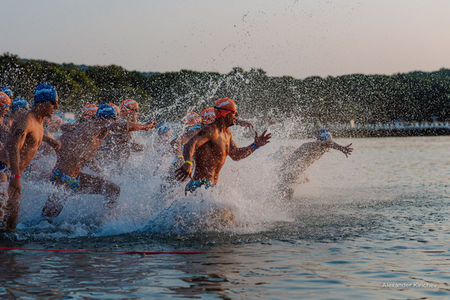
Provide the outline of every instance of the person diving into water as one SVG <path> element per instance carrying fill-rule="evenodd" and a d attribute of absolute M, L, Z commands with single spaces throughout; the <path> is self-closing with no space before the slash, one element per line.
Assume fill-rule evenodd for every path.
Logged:
<path fill-rule="evenodd" d="M 297 183 L 301 175 L 305 172 L 307 168 L 320 158 L 327 152 L 332 149 L 340 151 L 347 157 L 352 153 L 353 149 L 350 144 L 346 146 L 341 146 L 333 141 L 331 133 L 325 129 L 318 130 L 318 132 L 316 141 L 304 143 L 299 147 L 283 161 L 279 172 L 280 180 L 278 190 L 283 198 L 292 198 L 294 192 L 293 185 Z"/>

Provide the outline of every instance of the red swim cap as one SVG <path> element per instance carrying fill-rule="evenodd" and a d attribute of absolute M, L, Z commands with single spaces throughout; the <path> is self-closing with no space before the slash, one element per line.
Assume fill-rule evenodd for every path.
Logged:
<path fill-rule="evenodd" d="M 113 103 L 106 103 L 111 106 L 115 109 L 116 113 L 117 118 L 120 114 L 120 110 L 119 106 L 118 106 Z"/>
<path fill-rule="evenodd" d="M 221 98 L 215 102 L 215 107 L 214 105 L 216 119 L 227 115 L 230 113 L 233 113 L 237 111 L 237 107 L 234 101 L 234 100 L 227 98 Z"/>
<path fill-rule="evenodd" d="M 201 113 L 202 121 L 203 124 L 208 125 L 214 122 L 216 117 L 215 116 L 215 109 L 212 107 L 207 107 L 209 108 L 205 108 Z"/>
<path fill-rule="evenodd" d="M 0 92 L 0 105 L 6 108 L 7 106 L 8 108 L 11 104 L 11 100 L 7 94 L 3 92 Z"/>
<path fill-rule="evenodd" d="M 186 126 L 191 127 L 189 126 L 193 126 L 196 124 L 201 122 L 202 120 L 199 114 L 198 114 L 194 112 L 189 112 L 184 116 L 182 120 Z"/>
<path fill-rule="evenodd" d="M 89 119 L 94 118 L 96 117 L 96 113 L 98 108 L 95 104 L 87 104 L 82 110 L 81 116 L 79 117 Z"/>
<path fill-rule="evenodd" d="M 131 99 L 125 99 L 120 105 L 120 110 L 122 114 L 126 114 L 130 113 L 134 111 L 138 111 L 139 109 L 139 105 L 135 100 Z"/>

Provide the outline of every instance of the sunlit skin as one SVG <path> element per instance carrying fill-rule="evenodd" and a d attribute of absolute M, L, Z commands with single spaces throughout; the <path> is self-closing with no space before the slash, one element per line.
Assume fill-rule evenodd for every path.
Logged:
<path fill-rule="evenodd" d="M 132 151 L 136 152 L 143 151 L 143 146 L 139 144 L 132 142 L 133 138 L 131 131 L 116 129 L 111 131 L 110 135 L 105 142 L 105 148 L 107 149 L 105 154 L 107 159 L 120 158 L 124 161 L 128 159 Z M 157 122 L 155 121 L 145 124 L 139 124 L 137 119 L 138 115 L 138 111 L 134 111 L 129 113 L 121 115 L 121 122 L 126 123 L 132 123 L 139 130 L 143 130 L 147 131 L 153 128 L 157 125 Z"/>
<path fill-rule="evenodd" d="M 99 150 L 108 134 L 113 131 L 122 132 L 129 132 L 138 130 L 142 130 L 142 125 L 131 122 L 123 121 L 115 121 L 103 118 L 97 118 L 72 126 L 61 126 L 63 133 L 60 138 L 62 145 L 61 149 L 57 153 L 57 160 L 54 169 L 58 169 L 63 173 L 73 178 L 80 176 L 80 186 L 76 192 L 90 194 L 101 194 L 105 196 L 107 200 L 107 206 L 111 208 L 115 206 L 117 200 L 120 194 L 120 187 L 113 183 L 100 177 L 80 172 L 82 168 L 93 160 L 94 156 Z M 60 214 L 63 207 L 60 204 L 60 200 L 55 195 L 51 195 L 48 199 L 42 211 L 42 215 L 46 217 L 54 217 Z M 56 180 L 55 184 L 61 186 L 69 187 L 66 182 Z"/>
<path fill-rule="evenodd" d="M 199 133 L 190 139 L 184 146 L 183 154 L 185 161 L 191 161 L 195 160 L 196 166 L 194 175 L 192 176 L 193 166 L 188 163 L 184 163 L 176 172 L 176 179 L 183 181 L 190 177 L 195 180 L 208 180 L 213 184 L 217 184 L 220 172 L 226 160 L 226 156 L 230 156 L 234 160 L 240 160 L 248 156 L 256 150 L 250 145 L 246 147 L 238 148 L 232 137 L 229 127 L 235 125 L 239 114 L 235 111 L 217 119 L 209 126 L 202 128 Z M 258 148 L 265 145 L 270 141 L 271 133 L 266 134 L 266 130 L 259 137 L 256 132 L 254 143 Z"/>
<path fill-rule="evenodd" d="M 291 197 L 293 192 L 292 185 L 296 183 L 302 173 L 304 173 L 306 169 L 327 152 L 332 149 L 340 151 L 347 157 L 352 153 L 353 149 L 350 144 L 346 146 L 342 146 L 331 140 L 327 141 L 316 140 L 316 141 L 304 143 L 285 159 L 280 169 L 280 178 L 281 180 L 279 188 L 285 197 Z"/>
<path fill-rule="evenodd" d="M 13 123 L 6 142 L 5 151 L 0 151 L 0 160 L 10 166 L 10 170 L 13 175 L 10 180 L 8 190 L 9 198 L 6 205 L 6 210 L 4 220 L 7 231 L 15 231 L 20 206 L 21 186 L 20 179 L 20 175 L 33 159 L 43 140 L 52 145 L 57 151 L 61 147 L 60 143 L 48 137 L 44 136 L 43 122 L 45 117 L 51 117 L 58 107 L 58 99 L 53 103 L 49 101 L 41 103 L 35 103 L 32 110 L 26 114 L 19 116 Z"/>

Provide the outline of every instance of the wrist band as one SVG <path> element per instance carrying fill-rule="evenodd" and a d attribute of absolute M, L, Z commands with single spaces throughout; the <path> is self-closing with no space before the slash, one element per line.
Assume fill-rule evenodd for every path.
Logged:
<path fill-rule="evenodd" d="M 260 148 L 258 147 L 253 143 L 251 145 L 253 149 L 257 150 L 258 149 Z"/>
<path fill-rule="evenodd" d="M 182 158 L 183 159 L 184 158 L 183 155 L 178 155 L 177 158 Z"/>
<path fill-rule="evenodd" d="M 193 165 L 192 161 L 190 161 L 186 160 L 185 163 L 187 163 L 191 165 L 192 167 Z"/>
<path fill-rule="evenodd" d="M 20 179 L 20 175 L 14 174 L 13 175 L 12 173 L 11 178 L 15 178 Z"/>

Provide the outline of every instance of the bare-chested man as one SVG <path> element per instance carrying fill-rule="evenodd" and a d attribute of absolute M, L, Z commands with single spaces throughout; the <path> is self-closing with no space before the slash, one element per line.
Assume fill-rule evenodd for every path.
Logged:
<path fill-rule="evenodd" d="M 284 160 L 280 169 L 280 179 L 279 190 L 283 198 L 291 198 L 294 192 L 292 187 L 298 180 L 301 174 L 303 174 L 307 168 L 331 149 L 338 150 L 345 154 L 346 157 L 352 153 L 353 149 L 350 144 L 346 146 L 342 146 L 334 142 L 331 135 L 328 130 L 323 129 L 318 132 L 316 141 L 304 143 Z"/>
<path fill-rule="evenodd" d="M 172 164 L 180 164 L 177 166 L 181 166 L 184 162 L 183 155 L 183 145 L 199 132 L 203 127 L 211 125 L 216 119 L 215 113 L 215 109 L 212 107 L 207 107 L 201 112 L 200 117 L 197 113 L 193 112 L 188 113 L 183 119 L 187 128 L 185 132 L 178 138 L 172 141 L 171 145 L 177 144 L 177 155 L 174 160 Z M 235 125 L 237 125 L 251 129 L 253 129 L 253 124 L 247 121 L 237 119 Z"/>
<path fill-rule="evenodd" d="M 132 132 L 122 129 L 119 127 L 111 131 L 102 148 L 101 159 L 104 160 L 113 160 L 118 162 L 118 170 L 122 169 L 123 165 L 131 155 L 131 151 L 136 152 L 140 152 L 144 150 L 144 146 L 133 141 L 133 137 Z M 138 124 L 139 105 L 134 99 L 127 99 L 122 102 L 120 106 L 120 112 L 121 122 L 125 124 L 133 123 L 135 131 L 141 130 L 145 130 L 147 131 L 153 128 L 158 124 L 154 121 L 146 124 Z"/>
<path fill-rule="evenodd" d="M 81 123 L 67 131 L 62 128 L 63 133 L 60 139 L 62 143 L 62 148 L 57 153 L 57 161 L 50 179 L 58 186 L 64 187 L 64 195 L 53 194 L 49 197 L 42 210 L 42 216 L 50 220 L 59 215 L 63 208 L 65 199 L 69 196 L 71 191 L 84 194 L 100 194 L 105 196 L 107 201 L 106 205 L 109 209 L 115 207 L 120 194 L 120 187 L 112 182 L 98 176 L 87 174 L 81 172 L 83 166 L 91 161 L 102 145 L 109 132 L 114 130 L 130 132 L 143 129 L 141 125 L 132 122 L 114 121 L 116 118 L 116 112 L 113 107 L 107 104 L 103 104 L 98 108 L 96 119 Z"/>
<path fill-rule="evenodd" d="M 24 170 L 33 159 L 43 140 L 49 143 L 56 149 L 60 148 L 60 143 L 50 138 L 44 136 L 43 122 L 45 117 L 51 117 L 54 112 L 58 107 L 58 99 L 56 91 L 50 84 L 39 84 L 34 92 L 34 105 L 31 111 L 18 117 L 13 123 L 5 146 L 5 151 L 0 151 L 0 160 L 5 166 L 9 166 L 9 170 L 11 174 L 8 192 L 9 196 L 4 206 L 6 208 L 3 220 L 3 225 L 7 231 L 14 231 L 16 227 L 20 204 L 21 189 L 20 176 Z"/>
<path fill-rule="evenodd" d="M 220 171 L 229 155 L 234 160 L 240 160 L 248 156 L 260 147 L 266 145 L 271 138 L 271 134 L 264 131 L 259 137 L 256 132 L 254 143 L 246 147 L 238 148 L 232 137 L 229 127 L 235 125 L 238 116 L 236 104 L 232 99 L 222 98 L 215 102 L 215 120 L 212 124 L 201 129 L 199 133 L 190 139 L 184 146 L 183 154 L 185 162 L 176 172 L 176 176 L 178 180 L 183 181 L 189 176 L 193 179 L 186 185 L 185 192 L 192 192 L 203 185 L 207 188 L 216 185 L 218 181 Z M 195 172 L 192 178 L 193 164 L 194 159 L 196 163 Z"/>

